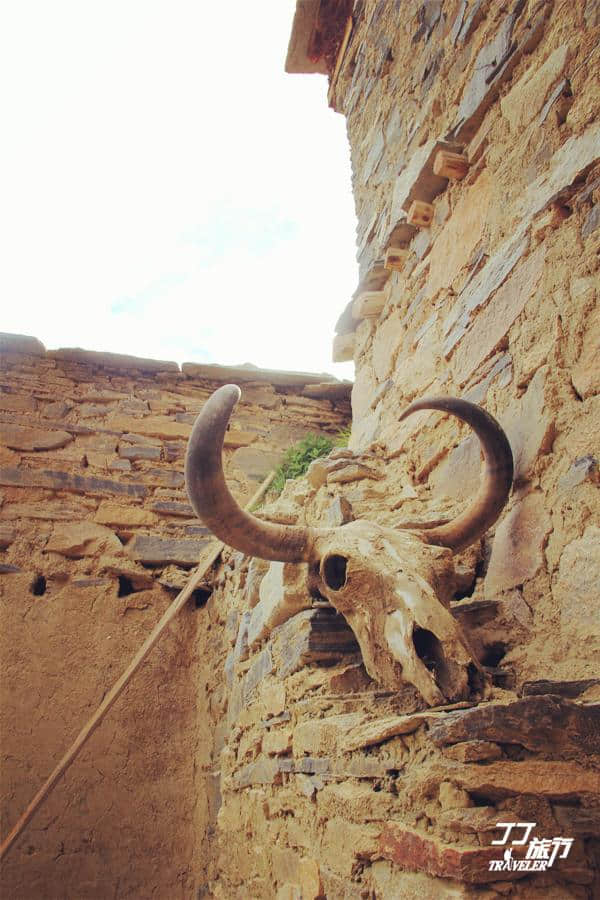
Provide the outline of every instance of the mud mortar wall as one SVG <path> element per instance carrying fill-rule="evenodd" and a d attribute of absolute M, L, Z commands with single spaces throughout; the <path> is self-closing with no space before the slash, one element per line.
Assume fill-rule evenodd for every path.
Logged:
<path fill-rule="evenodd" d="M 190 509 L 183 485 L 183 453 L 194 419 L 210 393 L 233 375 L 205 377 L 215 369 L 187 364 L 183 373 L 175 364 L 80 351 L 46 352 L 36 339 L 3 335 L 0 339 L 0 546 L 2 765 L 2 833 L 4 837 L 186 581 L 210 535 Z M 212 742 L 210 698 L 204 689 L 211 637 L 204 627 L 206 593 L 199 593 L 180 615 L 7 858 L 2 873 L 2 896 L 23 900 L 55 898 L 195 897 L 209 860 L 206 855 Z M 335 434 L 349 423 L 348 388 L 321 387 L 290 373 L 271 373 L 278 384 L 271 384 L 264 370 L 254 370 L 251 381 L 246 380 L 226 439 L 225 464 L 232 489 L 242 503 L 248 499 L 288 446 L 309 433 Z M 334 398 L 306 396 L 311 394 L 333 392 Z"/>
<path fill-rule="evenodd" d="M 584 678 L 594 673 L 600 649 L 599 561 L 600 555 L 598 460 L 600 441 L 600 337 L 599 272 L 600 224 L 599 17 L 596 3 L 408 3 L 399 18 L 394 3 L 366 3 L 336 97 L 347 118 L 352 154 L 362 278 L 371 269 L 398 227 L 394 220 L 405 192 L 418 199 L 432 170 L 416 161 L 430 142 L 445 138 L 458 143 L 469 164 L 467 175 L 433 190 L 434 223 L 403 238 L 407 263 L 384 284 L 385 305 L 379 318 L 359 320 L 356 330 L 356 381 L 353 393 L 353 447 L 363 449 L 376 441 L 387 462 L 386 476 L 415 490 L 416 497 L 401 508 L 406 517 L 459 511 L 477 486 L 481 461 L 476 440 L 447 417 L 425 412 L 398 426 L 397 413 L 421 395 L 450 394 L 474 400 L 498 418 L 509 436 L 515 461 L 515 488 L 504 516 L 485 542 L 480 573 L 471 596 L 496 602 L 515 629 L 504 628 L 505 657 L 517 682 L 539 677 Z"/>
<path fill-rule="evenodd" d="M 298 567 L 261 564 L 231 552 L 204 613 L 214 667 L 207 682 L 216 729 L 213 750 L 214 777 L 210 808 L 212 856 L 206 895 L 222 898 L 384 898 L 593 898 L 599 894 L 599 846 L 600 501 L 598 467 L 600 440 L 598 272 L 600 247 L 600 17 L 597 2 L 395 2 L 368 0 L 354 4 L 352 30 L 329 98 L 347 118 L 358 223 L 360 279 L 356 294 L 376 290 L 382 311 L 362 320 L 345 310 L 338 327 L 355 354 L 352 450 L 287 487 L 279 506 L 281 522 L 336 526 L 356 518 L 391 526 L 456 516 L 477 489 L 482 461 L 476 440 L 449 418 L 424 412 L 399 425 L 399 412 L 423 395 L 450 394 L 476 401 L 500 420 L 512 444 L 517 475 L 510 501 L 495 528 L 455 560 L 460 581 L 450 606 L 486 671 L 491 691 L 488 700 L 429 710 L 413 689 L 385 693 L 368 677 L 346 621 L 309 591 Z M 548 872 L 495 874 L 487 864 L 503 853 L 491 845 L 498 821 L 535 822 L 538 837 L 573 836 L 571 854 Z M 439 148 L 465 156 L 467 173 L 457 181 L 435 176 L 432 165 Z M 406 221 L 413 199 L 432 204 L 433 223 L 422 229 Z M 382 261 L 389 246 L 402 250 L 402 270 L 385 270 Z M 307 608 L 282 622 L 277 613 L 303 601 Z"/>

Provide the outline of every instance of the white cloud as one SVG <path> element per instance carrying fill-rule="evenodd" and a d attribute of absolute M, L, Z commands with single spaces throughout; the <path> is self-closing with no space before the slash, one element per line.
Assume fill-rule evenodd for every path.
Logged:
<path fill-rule="evenodd" d="M 23 0 L 3 7 L 0 24 L 0 73 L 3 134 L 0 161 L 3 180 L 2 244 L 4 257 L 2 330 L 34 334 L 49 346 L 78 346 L 163 358 L 231 363 L 251 361 L 260 366 L 327 371 L 349 378 L 352 366 L 330 363 L 334 323 L 356 285 L 354 217 L 344 119 L 327 108 L 325 77 L 291 76 L 282 71 L 294 7 L 293 0 L 212 4 L 189 0 L 106 0 L 101 4 Z"/>

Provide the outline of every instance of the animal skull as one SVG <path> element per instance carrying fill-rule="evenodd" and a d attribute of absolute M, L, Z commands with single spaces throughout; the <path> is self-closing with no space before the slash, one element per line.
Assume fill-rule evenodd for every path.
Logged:
<path fill-rule="evenodd" d="M 513 462 L 509 442 L 496 420 L 475 404 L 450 397 L 426 398 L 411 405 L 400 418 L 420 409 L 435 409 L 453 414 L 470 425 L 480 439 L 486 465 L 480 491 L 467 510 L 451 522 L 421 531 L 385 528 L 363 520 L 332 528 L 280 525 L 262 521 L 241 509 L 230 493 L 224 479 L 221 455 L 223 439 L 231 413 L 241 394 L 237 385 L 227 385 L 216 391 L 206 403 L 192 430 L 186 456 L 186 486 L 191 504 L 207 526 L 224 542 L 247 554 L 271 560 L 309 564 L 310 581 L 348 621 L 361 648 L 364 664 L 371 677 L 387 689 L 396 689 L 405 681 L 415 686 L 429 706 L 460 700 L 483 683 L 483 674 L 458 623 L 448 609 L 455 588 L 453 553 L 474 543 L 497 519 L 508 498 L 513 478 Z"/>

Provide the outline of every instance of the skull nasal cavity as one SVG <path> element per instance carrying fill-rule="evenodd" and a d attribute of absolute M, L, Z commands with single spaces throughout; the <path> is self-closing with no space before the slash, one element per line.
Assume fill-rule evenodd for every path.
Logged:
<path fill-rule="evenodd" d="M 346 584 L 346 573 L 347 559 L 340 555 L 332 554 L 325 559 L 323 565 L 323 579 L 328 588 L 335 590 L 339 590 Z"/>
<path fill-rule="evenodd" d="M 413 631 L 413 643 L 416 652 L 419 658 L 430 671 L 434 671 L 444 659 L 442 646 L 438 638 L 429 630 L 419 627 L 415 627 Z"/>

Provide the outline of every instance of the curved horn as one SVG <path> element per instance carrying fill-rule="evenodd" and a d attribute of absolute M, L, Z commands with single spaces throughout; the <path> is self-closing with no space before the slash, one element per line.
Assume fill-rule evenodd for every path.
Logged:
<path fill-rule="evenodd" d="M 414 402 L 400 417 L 401 421 L 418 410 L 432 409 L 450 413 L 470 425 L 480 440 L 485 462 L 485 469 L 478 494 L 464 512 L 448 523 L 422 532 L 422 537 L 429 543 L 448 547 L 455 551 L 460 551 L 476 541 L 497 521 L 510 493 L 513 477 L 513 456 L 507 437 L 496 419 L 478 405 L 468 401 L 451 397 L 429 397 Z"/>
<path fill-rule="evenodd" d="M 234 385 L 225 385 L 213 393 L 204 406 L 195 423 L 188 443 L 185 462 L 185 478 L 188 497 L 196 513 L 220 540 L 243 553 L 269 560 L 289 562 L 300 562 L 309 560 L 309 550 L 312 543 L 312 533 L 309 528 L 301 526 L 282 526 L 262 521 L 241 509 L 226 485 L 222 465 L 222 449 L 224 437 L 231 414 L 241 395 L 240 387 Z"/>

